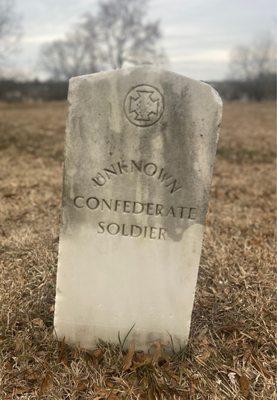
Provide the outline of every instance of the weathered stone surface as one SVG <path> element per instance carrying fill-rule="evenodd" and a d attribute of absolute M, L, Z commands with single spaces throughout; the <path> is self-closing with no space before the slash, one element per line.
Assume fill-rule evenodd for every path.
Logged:
<path fill-rule="evenodd" d="M 168 344 L 171 336 L 176 348 L 185 346 L 188 336 L 202 242 L 203 226 L 206 213 L 221 114 L 221 101 L 217 94 L 210 86 L 173 73 L 150 67 L 140 67 L 77 77 L 70 80 L 69 97 L 70 109 L 66 140 L 66 153 L 63 198 L 63 209 L 59 256 L 55 320 L 55 328 L 59 338 L 92 349 L 99 338 L 118 344 L 118 334 L 123 338 L 134 324 L 128 340 L 135 339 L 137 348 L 146 349 L 156 339 Z"/>

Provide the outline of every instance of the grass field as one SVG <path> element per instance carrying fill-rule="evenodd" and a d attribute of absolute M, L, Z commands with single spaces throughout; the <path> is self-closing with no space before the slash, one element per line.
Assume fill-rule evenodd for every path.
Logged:
<path fill-rule="evenodd" d="M 1 203 L 0 230 L 1 239 L 0 258 L 0 399 L 92 399 L 96 400 L 139 399 L 208 399 L 212 400 L 233 399 L 277 399 L 274 389 L 275 356 L 274 339 L 274 293 L 275 287 L 273 238 L 275 185 L 274 152 L 275 148 L 274 103 L 226 103 L 224 109 L 224 116 L 212 188 L 192 322 L 191 338 L 185 351 L 168 357 L 157 343 L 150 354 L 134 353 L 131 347 L 128 353 L 121 351 L 120 347 L 103 343 L 93 352 L 70 348 L 63 343 L 58 343 L 53 337 L 53 320 L 59 220 L 61 198 L 62 168 L 66 105 L 62 102 L 61 103 L 0 105 L 0 181 Z"/>

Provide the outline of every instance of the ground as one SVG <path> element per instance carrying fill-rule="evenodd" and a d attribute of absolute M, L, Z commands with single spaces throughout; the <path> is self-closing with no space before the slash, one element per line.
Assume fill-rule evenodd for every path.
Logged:
<path fill-rule="evenodd" d="M 58 343 L 53 334 L 53 319 L 62 177 L 62 169 L 66 103 L 33 104 L 0 104 L 0 184 L 1 200 L 0 233 L 1 237 L 0 294 L 0 399 L 81 399 L 109 400 L 126 399 L 208 399 L 212 400 L 233 399 L 273 399 L 276 394 L 274 390 L 274 312 L 273 299 L 275 286 L 273 239 L 275 185 L 274 152 L 275 146 L 274 103 L 225 103 L 221 135 L 215 168 L 192 322 L 191 337 L 186 350 L 168 357 L 157 342 L 150 354 L 137 353 L 131 347 L 127 354 L 118 346 L 101 343 L 94 352 L 70 348 L 63 343 Z"/>

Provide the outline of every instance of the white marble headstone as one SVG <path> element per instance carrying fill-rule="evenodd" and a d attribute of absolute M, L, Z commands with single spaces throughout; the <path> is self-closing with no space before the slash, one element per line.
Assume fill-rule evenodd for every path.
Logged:
<path fill-rule="evenodd" d="M 59 339 L 88 348 L 93 348 L 99 339 L 118 344 L 118 335 L 123 339 L 132 327 L 128 340 L 135 340 L 137 349 L 148 349 L 153 341 L 160 340 L 165 344 L 173 340 L 175 348 L 184 347 L 188 337 L 202 243 L 203 230 L 221 117 L 221 99 L 209 85 L 160 69 L 147 66 L 71 78 L 69 90 L 69 119 L 67 129 L 63 197 L 62 222 L 60 240 L 55 319 L 55 329 Z"/>

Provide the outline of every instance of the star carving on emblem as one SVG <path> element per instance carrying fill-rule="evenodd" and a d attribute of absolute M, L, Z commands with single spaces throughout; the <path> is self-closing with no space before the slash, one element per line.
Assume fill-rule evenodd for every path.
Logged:
<path fill-rule="evenodd" d="M 154 91 L 148 90 L 140 90 L 136 89 L 137 98 L 131 95 L 129 99 L 129 113 L 134 113 L 135 115 L 134 119 L 137 121 L 151 121 L 151 117 L 158 115 L 160 104 L 159 98 L 153 97 Z"/>
<path fill-rule="evenodd" d="M 130 90 L 127 94 L 124 101 L 124 111 L 126 116 L 130 123 L 139 127 L 146 127 L 151 126 L 158 122 L 162 115 L 164 110 L 164 98 L 160 91 L 152 85 L 146 84 L 140 84 Z"/>

